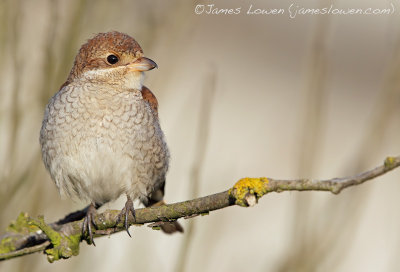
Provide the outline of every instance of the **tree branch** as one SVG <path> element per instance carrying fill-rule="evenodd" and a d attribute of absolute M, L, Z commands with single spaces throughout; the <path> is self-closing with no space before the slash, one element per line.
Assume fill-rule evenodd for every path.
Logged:
<path fill-rule="evenodd" d="M 188 218 L 234 205 L 245 206 L 254 206 L 262 196 L 271 192 L 294 191 L 328 191 L 337 194 L 347 187 L 358 185 L 381 175 L 395 168 L 400 166 L 400 157 L 386 157 L 383 165 L 357 175 L 343 178 L 336 178 L 324 180 L 303 179 L 289 180 L 281 180 L 269 178 L 244 178 L 240 180 L 230 189 L 223 192 L 187 201 L 162 206 L 145 208 L 136 210 L 136 222 L 131 215 L 128 219 L 130 225 L 152 223 L 150 227 L 158 229 L 160 224 L 182 218 Z M 44 250 L 50 262 L 63 258 L 67 258 L 79 254 L 79 243 L 87 238 L 82 236 L 82 219 L 85 214 L 85 209 L 68 215 L 64 218 L 54 223 L 47 225 L 42 217 L 31 219 L 27 214 L 21 213 L 15 222 L 12 222 L 0 240 L 0 261 Z M 115 233 L 126 229 L 122 224 L 116 224 L 120 210 L 107 210 L 94 217 L 97 228 L 94 232 L 94 237 L 99 237 Z"/>

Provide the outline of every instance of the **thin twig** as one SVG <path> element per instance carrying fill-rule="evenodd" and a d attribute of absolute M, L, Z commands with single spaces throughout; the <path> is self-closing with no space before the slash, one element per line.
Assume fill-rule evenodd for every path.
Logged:
<path fill-rule="evenodd" d="M 162 221 L 172 221 L 183 217 L 187 217 L 200 214 L 206 214 L 212 211 L 234 205 L 247 206 L 253 206 L 262 196 L 271 192 L 294 191 L 329 191 L 335 194 L 340 193 L 343 189 L 360 184 L 384 174 L 389 171 L 400 166 L 400 156 L 386 158 L 384 164 L 373 169 L 354 176 L 342 178 L 336 178 L 324 180 L 303 179 L 289 180 L 281 180 L 269 178 L 245 178 L 240 180 L 230 189 L 223 192 L 187 201 L 162 206 L 145 208 L 136 210 L 136 222 L 131 215 L 128 219 L 128 224 L 143 224 Z M 32 253 L 41 251 L 48 246 L 49 239 L 43 244 L 44 232 L 50 228 L 55 229 L 62 239 L 66 239 L 71 242 L 73 236 L 80 237 L 82 230 L 82 220 L 70 222 L 65 219 L 49 225 L 45 228 L 37 222 L 36 226 L 41 226 L 42 232 L 36 230 L 31 233 L 24 235 L 20 234 L 20 239 L 15 241 L 16 245 L 20 240 L 29 241 L 29 247 L 19 246 L 17 250 L 0 254 L 0 260 L 8 259 Z M 124 226 L 117 224 L 117 218 L 120 212 L 117 210 L 107 210 L 94 218 L 98 229 L 94 232 L 94 237 L 98 237 L 111 234 L 125 230 Z M 15 234 L 8 233 L 0 238 L 0 246 L 7 237 Z M 63 252 L 72 250 L 69 248 L 59 248 L 58 250 Z M 40 241 L 41 245 L 36 245 L 31 241 Z M 63 241 L 58 241 L 58 245 L 63 247 Z M 71 216 L 71 221 L 77 218 L 76 213 L 75 216 Z M 67 258 L 72 256 L 71 254 L 60 258 Z"/>
<path fill-rule="evenodd" d="M 4 260 L 13 258 L 30 254 L 42 251 L 46 249 L 47 247 L 51 245 L 51 242 L 50 241 L 46 241 L 41 244 L 40 244 L 30 247 L 23 248 L 19 250 L 13 251 L 12 251 L 8 253 L 1 254 L 1 256 L 0 260 Z"/>

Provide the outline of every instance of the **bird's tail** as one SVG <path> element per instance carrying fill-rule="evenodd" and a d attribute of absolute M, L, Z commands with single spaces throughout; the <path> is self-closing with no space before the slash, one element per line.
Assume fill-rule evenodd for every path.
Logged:
<path fill-rule="evenodd" d="M 178 221 L 175 221 L 171 222 L 161 222 L 160 221 L 159 226 L 164 233 L 168 234 L 172 234 L 176 232 L 184 232 L 184 230 L 180 223 Z M 163 200 L 161 200 L 155 203 L 150 201 L 148 206 L 156 207 L 159 206 L 166 205 L 165 201 Z"/>
<path fill-rule="evenodd" d="M 162 222 L 162 224 L 160 226 L 162 231 L 167 234 L 172 234 L 176 232 L 184 232 L 184 230 L 180 223 L 176 221 L 172 222 Z"/>

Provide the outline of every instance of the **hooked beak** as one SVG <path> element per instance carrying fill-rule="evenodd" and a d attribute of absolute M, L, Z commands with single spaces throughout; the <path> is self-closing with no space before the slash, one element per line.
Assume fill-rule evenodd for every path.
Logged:
<path fill-rule="evenodd" d="M 144 57 L 140 57 L 142 58 L 139 58 L 135 61 L 134 62 L 127 65 L 130 71 L 135 71 L 142 72 L 151 70 L 155 68 L 158 68 L 157 64 L 152 60 L 148 58 Z"/>

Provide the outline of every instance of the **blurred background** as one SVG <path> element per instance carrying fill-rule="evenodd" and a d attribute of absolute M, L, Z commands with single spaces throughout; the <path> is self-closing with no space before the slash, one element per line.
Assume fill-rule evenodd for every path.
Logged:
<path fill-rule="evenodd" d="M 301 1 L 283 0 L 220 1 L 208 2 L 177 0 L 173 1 L 15 0 L 0 0 L 0 208 L 0 233 L 22 210 L 32 216 L 44 215 L 47 222 L 52 222 L 88 204 L 61 198 L 42 163 L 38 138 L 45 105 L 66 79 L 80 45 L 96 33 L 117 30 L 133 36 L 141 45 L 146 55 L 157 62 L 159 69 L 148 72 L 145 83 L 156 95 L 160 103 L 159 113 L 172 158 L 166 186 L 166 200 L 172 203 L 227 190 L 240 178 L 263 176 L 286 179 L 304 177 L 324 179 L 355 174 L 381 164 L 387 155 L 400 155 L 400 3 L 396 1 L 351 0 L 347 1 Z M 396 170 L 363 185 L 347 189 L 337 196 L 324 192 L 286 192 L 267 195 L 253 208 L 231 207 L 189 220 L 180 220 L 187 231 L 182 235 L 168 236 L 144 226 L 131 228 L 132 240 L 125 232 L 96 240 L 97 248 L 81 243 L 80 255 L 69 260 L 49 264 L 43 254 L 34 254 L 0 263 L 0 271 L 193 271 L 400 271 L 400 213 L 396 212 L 400 204 L 400 171 Z M 396 8 L 392 15 L 306 15 L 289 18 L 288 7 L 292 4 L 307 8 L 321 8 L 333 5 L 337 8 Z M 239 15 L 195 15 L 195 6 L 213 4 L 215 9 L 242 7 Z M 284 15 L 246 15 L 251 4 L 254 9 L 284 8 Z M 105 208 L 122 208 L 125 199 L 120 199 Z"/>

